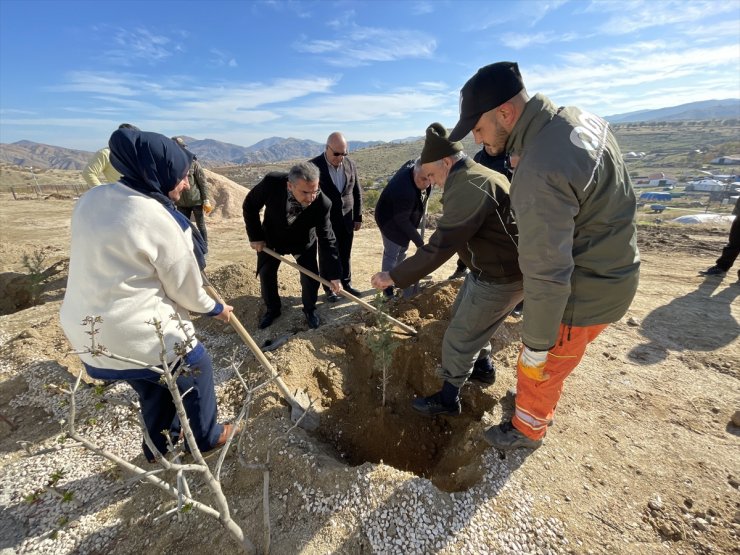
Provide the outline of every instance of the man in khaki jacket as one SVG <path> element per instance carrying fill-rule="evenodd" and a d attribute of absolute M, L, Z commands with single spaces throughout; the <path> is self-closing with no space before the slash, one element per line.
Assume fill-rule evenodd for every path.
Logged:
<path fill-rule="evenodd" d="M 499 62 L 481 68 L 461 89 L 460 118 L 450 137 L 458 141 L 472 131 L 476 144 L 482 144 L 492 154 L 506 153 L 520 156 L 511 184 L 511 199 L 519 230 L 519 262 L 524 278 L 524 314 L 521 352 L 517 367 L 517 391 L 514 417 L 486 431 L 485 440 L 499 449 L 538 448 L 553 417 L 566 378 L 578 365 L 587 347 L 609 324 L 619 320 L 626 312 L 637 290 L 640 260 L 636 243 L 635 195 L 619 148 L 606 120 L 574 107 L 557 107 L 541 93 L 529 98 L 516 62 Z"/>

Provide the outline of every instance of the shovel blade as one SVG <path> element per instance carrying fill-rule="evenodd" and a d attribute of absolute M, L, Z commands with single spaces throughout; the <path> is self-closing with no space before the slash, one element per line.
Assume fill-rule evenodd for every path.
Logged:
<path fill-rule="evenodd" d="M 320 421 L 318 413 L 314 410 L 309 397 L 305 390 L 294 392 L 295 403 L 291 403 L 291 421 L 298 422 L 300 427 L 308 431 L 314 431 L 319 427 Z"/>

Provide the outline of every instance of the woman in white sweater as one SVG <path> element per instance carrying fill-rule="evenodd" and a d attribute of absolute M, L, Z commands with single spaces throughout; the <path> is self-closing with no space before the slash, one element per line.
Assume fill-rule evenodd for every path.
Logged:
<path fill-rule="evenodd" d="M 161 346 L 152 323 L 155 319 L 161 323 L 167 363 L 178 363 L 175 346 L 186 344 L 184 362 L 189 368 L 176 381 L 181 392 L 194 388 L 183 399 L 199 449 L 206 451 L 223 445 L 231 424 L 218 424 L 211 358 L 205 347 L 194 339 L 188 343 L 188 336 L 195 337 L 189 312 L 201 313 L 228 322 L 233 307 L 215 302 L 204 292 L 198 259 L 199 251 L 194 243 L 190 224 L 175 208 L 174 203 L 189 185 L 187 175 L 192 156 L 168 138 L 158 134 L 129 129 L 118 129 L 110 137 L 111 163 L 123 175 L 118 182 L 94 187 L 81 197 L 73 212 L 70 268 L 67 288 L 60 315 L 62 326 L 72 346 L 80 352 L 91 346 L 90 327 L 82 322 L 88 317 L 102 317 L 94 340 L 112 353 L 155 366 L 161 366 Z M 124 379 L 138 392 L 143 417 L 152 441 L 162 455 L 166 452 L 166 440 L 161 431 L 168 430 L 175 438 L 179 433 L 179 423 L 171 396 L 156 372 L 105 356 L 82 352 L 80 356 L 89 375 L 98 379 Z M 144 452 L 148 460 L 155 461 L 155 455 L 144 443 Z"/>

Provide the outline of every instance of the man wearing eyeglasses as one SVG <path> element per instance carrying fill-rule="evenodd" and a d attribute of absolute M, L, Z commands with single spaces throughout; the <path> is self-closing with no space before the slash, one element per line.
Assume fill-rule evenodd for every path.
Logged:
<path fill-rule="evenodd" d="M 280 254 L 294 254 L 298 265 L 318 274 L 317 255 L 317 240 L 320 247 L 321 265 L 332 285 L 331 291 L 335 294 L 341 291 L 339 258 L 330 220 L 330 202 L 318 187 L 319 172 L 316 166 L 308 162 L 303 162 L 292 167 L 289 172 L 270 172 L 247 195 L 243 204 L 243 214 L 251 249 L 257 250 L 257 272 L 260 277 L 261 294 L 267 309 L 259 323 L 260 330 L 269 327 L 281 314 L 281 301 L 278 291 L 277 274 L 281 261 L 262 251 L 266 245 Z M 309 327 L 313 329 L 318 327 L 320 322 L 315 309 L 318 293 L 319 283 L 301 272 L 300 276 L 303 310 Z M 264 206 L 265 211 L 261 222 L 259 213 Z"/>
<path fill-rule="evenodd" d="M 344 290 L 355 296 L 361 296 L 360 292 L 352 287 L 350 259 L 354 232 L 360 229 L 362 222 L 362 196 L 355 163 L 348 158 L 348 147 L 346 139 L 340 132 L 332 132 L 327 139 L 325 152 L 309 161 L 318 167 L 320 172 L 319 184 L 322 192 L 331 202 L 331 224 L 335 235 L 341 269 L 341 282 Z M 336 302 L 339 298 L 336 293 L 325 288 L 327 301 Z M 319 246 L 321 276 L 328 279 L 322 264 L 322 245 Z"/>

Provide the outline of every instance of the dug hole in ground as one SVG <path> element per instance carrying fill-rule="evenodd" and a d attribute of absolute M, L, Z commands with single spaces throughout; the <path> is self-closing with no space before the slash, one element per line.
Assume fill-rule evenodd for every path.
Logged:
<path fill-rule="evenodd" d="M 491 342 L 499 377 L 493 386 L 467 385 L 462 389 L 462 416 L 427 419 L 411 411 L 412 397 L 431 394 L 441 386 L 435 372 L 452 302 L 461 282 L 444 281 L 454 268 L 454 259 L 438 270 L 416 298 L 391 302 L 389 314 L 418 330 L 418 337 L 397 335 L 385 407 L 381 406 L 380 376 L 367 342 L 374 332 L 374 316 L 347 300 L 334 304 L 318 301 L 321 328 L 309 330 L 301 311 L 298 272 L 284 264 L 279 273 L 283 315 L 267 330 L 256 329 L 262 310 L 253 252 L 248 247 L 241 216 L 239 191 L 223 187 L 220 211 L 209 219 L 209 277 L 259 345 L 278 341 L 283 344 L 266 355 L 291 389 L 308 391 L 322 417 L 315 432 L 292 427 L 287 406 L 273 387 L 256 398 L 247 426 L 245 447 L 249 459 L 260 463 L 270 448 L 271 549 L 275 553 L 736 553 L 738 541 L 739 430 L 731 421 L 740 404 L 739 288 L 733 277 L 703 279 L 695 272 L 711 265 L 728 237 L 725 228 L 640 228 L 639 240 L 643 262 L 639 292 L 627 315 L 600 335 L 566 384 L 554 422 L 541 449 L 502 456 L 483 441 L 482 433 L 512 410 L 521 320 L 509 317 Z M 81 368 L 60 330 L 57 315 L 65 287 L 68 227 L 73 200 L 0 202 L 5 240 L 1 246 L 3 296 L 8 297 L 7 283 L 22 279 L 21 256 L 43 249 L 48 267 L 60 263 L 43 284 L 39 305 L 9 309 L 0 318 L 0 553 L 237 552 L 237 546 L 214 519 L 195 513 L 158 518 L 175 503 L 150 486 L 127 484 L 125 475 L 103 459 L 78 449 L 60 449 L 29 458 L 20 441 L 33 453 L 58 446 L 59 420 L 66 416 L 65 398 L 47 384 L 67 384 Z M 133 398 L 129 387 L 119 383 L 100 396 L 90 387 L 79 393 L 81 431 L 115 452 L 141 465 L 140 432 L 129 411 L 112 401 Z M 214 357 L 221 420 L 232 418 L 244 397 L 228 361 L 237 359 L 250 380 L 265 380 L 266 374 L 229 326 L 198 317 L 195 329 Z M 259 549 L 262 545 L 262 471 L 244 469 L 233 454 L 228 457 L 221 479 L 235 518 Z M 354 239 L 353 282 L 370 300 L 369 278 L 379 268 L 382 246 L 378 231 L 367 222 Z M 73 493 L 74 502 L 65 502 L 45 486 L 55 471 L 63 471 L 54 488 Z M 193 492 L 207 490 L 193 478 Z"/>

